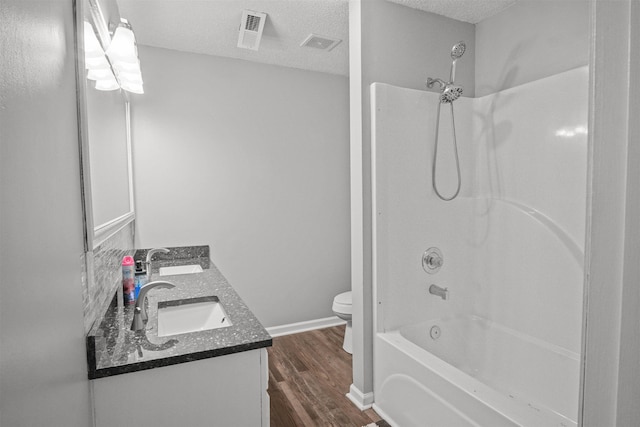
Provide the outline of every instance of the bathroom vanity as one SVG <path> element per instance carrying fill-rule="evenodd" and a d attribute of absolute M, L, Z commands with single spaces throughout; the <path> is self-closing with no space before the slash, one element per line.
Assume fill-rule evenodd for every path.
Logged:
<path fill-rule="evenodd" d="M 123 306 L 121 291 L 116 293 L 103 318 L 94 325 L 87 338 L 87 354 L 95 411 L 95 426 L 100 427 L 123 425 L 154 426 L 198 425 L 227 426 L 269 426 L 268 367 L 266 347 L 272 344 L 271 337 L 209 258 L 208 255 L 189 258 L 181 257 L 154 262 L 151 279 L 171 282 L 176 287 L 171 289 L 152 289 L 148 294 L 148 321 L 144 330 L 132 332 L 133 306 Z M 193 307 L 201 303 L 220 304 L 224 312 L 215 328 L 190 332 L 158 331 L 158 311 L 167 308 Z M 179 265 L 199 265 L 203 272 L 159 276 L 158 268 Z"/>

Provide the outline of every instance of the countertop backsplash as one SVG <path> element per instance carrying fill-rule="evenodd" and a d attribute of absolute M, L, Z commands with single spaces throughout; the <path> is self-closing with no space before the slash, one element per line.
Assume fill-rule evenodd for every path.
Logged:
<path fill-rule="evenodd" d="M 122 284 L 122 274 L 121 263 L 124 256 L 134 256 L 134 238 L 133 223 L 129 223 L 119 231 L 105 241 L 91 252 L 86 253 L 81 261 L 83 265 L 82 276 L 82 292 L 84 316 L 84 324 L 85 334 L 89 332 L 95 321 L 103 315 L 110 303 L 114 293 Z"/>
<path fill-rule="evenodd" d="M 176 261 L 178 266 L 181 260 L 200 258 L 206 258 L 208 261 L 210 257 L 209 245 L 202 245 L 200 246 L 168 247 L 164 247 L 170 251 L 168 253 L 158 252 L 153 255 L 153 261 Z M 135 251 L 134 258 L 137 262 L 139 260 L 145 261 L 147 252 L 152 248 L 147 248 L 145 249 L 139 249 Z"/>

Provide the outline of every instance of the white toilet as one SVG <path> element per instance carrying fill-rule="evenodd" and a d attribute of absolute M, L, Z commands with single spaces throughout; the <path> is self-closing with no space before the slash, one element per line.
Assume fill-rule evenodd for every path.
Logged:
<path fill-rule="evenodd" d="M 334 297 L 332 308 L 335 315 L 343 320 L 347 321 L 344 338 L 343 348 L 347 353 L 352 354 L 352 292 L 348 291 L 340 294 Z"/>

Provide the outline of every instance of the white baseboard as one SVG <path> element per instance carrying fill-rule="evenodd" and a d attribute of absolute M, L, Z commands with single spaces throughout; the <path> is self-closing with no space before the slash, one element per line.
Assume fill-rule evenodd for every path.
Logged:
<path fill-rule="evenodd" d="M 352 402 L 357 407 L 362 411 L 371 408 L 374 401 L 374 392 L 363 393 L 353 384 L 351 384 L 349 393 L 346 394 L 347 398 L 349 398 Z"/>
<path fill-rule="evenodd" d="M 272 337 L 275 337 L 292 334 L 330 327 L 347 324 L 345 323 L 347 322 L 335 316 L 323 318 L 289 324 L 265 328 Z"/>

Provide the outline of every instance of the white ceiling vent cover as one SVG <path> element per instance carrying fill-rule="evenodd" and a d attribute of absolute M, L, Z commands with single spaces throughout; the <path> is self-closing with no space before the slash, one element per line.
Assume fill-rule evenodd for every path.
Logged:
<path fill-rule="evenodd" d="M 299 45 L 302 47 L 309 47 L 318 49 L 323 50 L 330 51 L 341 42 L 341 40 L 315 34 L 311 34 Z"/>
<path fill-rule="evenodd" d="M 264 13 L 247 10 L 243 10 L 240 27 L 238 43 L 238 47 L 257 51 L 261 40 L 267 15 Z"/>

